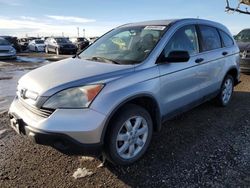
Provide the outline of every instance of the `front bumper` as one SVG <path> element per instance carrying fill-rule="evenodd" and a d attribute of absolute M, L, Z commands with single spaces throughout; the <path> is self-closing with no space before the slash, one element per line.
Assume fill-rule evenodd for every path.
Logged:
<path fill-rule="evenodd" d="M 34 113 L 21 104 L 17 98 L 16 98 L 11 105 L 9 110 L 9 114 L 12 128 L 17 132 L 26 136 L 32 138 L 32 140 L 39 144 L 48 145 L 64 153 L 71 154 L 87 154 L 98 153 L 102 145 L 101 141 L 101 137 L 106 117 L 102 114 L 90 109 L 61 109 L 55 110 L 52 114 L 47 117 L 43 117 L 38 114 Z"/>
<path fill-rule="evenodd" d="M 240 61 L 240 68 L 241 72 L 250 72 L 250 58 L 242 58 Z"/>

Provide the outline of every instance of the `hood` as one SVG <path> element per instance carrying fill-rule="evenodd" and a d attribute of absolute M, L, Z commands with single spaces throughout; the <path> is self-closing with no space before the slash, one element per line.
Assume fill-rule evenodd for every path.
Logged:
<path fill-rule="evenodd" d="M 236 43 L 238 44 L 240 51 L 249 50 L 250 48 L 250 42 L 240 42 Z"/>
<path fill-rule="evenodd" d="M 90 61 L 74 58 L 69 58 L 64 60 L 52 63 L 36 69 L 28 73 L 21 78 L 18 83 L 18 88 L 22 88 L 36 93 L 42 96 L 50 96 L 56 92 L 67 88 L 72 87 L 88 84 L 96 82 L 104 82 L 104 80 L 111 79 L 125 74 L 123 73 L 134 71 L 134 65 L 121 65 L 111 64 L 99 62 Z"/>

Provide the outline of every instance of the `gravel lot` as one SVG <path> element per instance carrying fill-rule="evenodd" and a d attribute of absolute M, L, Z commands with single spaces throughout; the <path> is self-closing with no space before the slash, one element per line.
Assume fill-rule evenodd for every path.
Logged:
<path fill-rule="evenodd" d="M 211 102 L 206 103 L 190 111 L 167 122 L 161 132 L 155 134 L 150 147 L 144 158 L 132 166 L 126 167 L 120 167 L 105 163 L 104 167 L 98 168 L 101 161 L 97 159 L 89 160 L 83 158 L 79 156 L 66 156 L 48 147 L 36 145 L 12 131 L 9 127 L 9 122 L 6 112 L 0 116 L 0 187 L 205 187 L 250 187 L 250 75 L 242 75 L 242 83 L 236 87 L 234 96 L 232 101 L 227 108 L 221 108 L 217 107 Z M 78 179 L 72 177 L 73 173 L 79 168 L 85 168 L 93 172 L 91 176 Z"/>

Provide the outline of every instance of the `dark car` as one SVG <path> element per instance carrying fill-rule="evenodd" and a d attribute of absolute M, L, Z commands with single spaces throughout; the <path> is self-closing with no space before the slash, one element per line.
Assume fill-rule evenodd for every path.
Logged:
<path fill-rule="evenodd" d="M 84 37 L 73 37 L 71 38 L 70 39 L 70 40 L 73 44 L 77 46 L 78 50 L 83 50 L 85 48 L 89 45 L 89 41 Z"/>
<path fill-rule="evenodd" d="M 21 49 L 18 43 L 18 41 L 17 37 L 7 36 L 0 36 L 1 37 L 8 41 L 16 50 L 18 52 L 20 52 Z"/>
<path fill-rule="evenodd" d="M 55 52 L 57 55 L 62 54 L 76 54 L 77 50 L 77 48 L 68 38 L 64 37 L 53 37 L 46 39 L 45 44 L 45 52 L 47 53 L 51 52 Z"/>
<path fill-rule="evenodd" d="M 27 50 L 27 49 L 29 42 L 28 38 L 19 38 L 18 40 L 18 44 L 20 47 L 21 51 L 23 51 Z"/>
<path fill-rule="evenodd" d="M 240 54 L 241 60 L 240 62 L 241 72 L 246 72 L 250 73 L 250 29 L 245 29 L 240 32 L 240 33 L 235 36 L 235 40 L 236 40 L 240 49 Z"/>

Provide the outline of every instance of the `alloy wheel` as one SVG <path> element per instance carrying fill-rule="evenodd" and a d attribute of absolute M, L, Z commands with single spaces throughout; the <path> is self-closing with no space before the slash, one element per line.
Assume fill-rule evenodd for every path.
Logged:
<path fill-rule="evenodd" d="M 119 156 L 124 159 L 130 159 L 136 156 L 143 148 L 147 140 L 148 134 L 148 124 L 146 120 L 142 117 L 140 116 L 136 116 L 130 118 L 123 124 L 118 133 L 116 140 L 116 149 Z"/>

